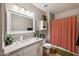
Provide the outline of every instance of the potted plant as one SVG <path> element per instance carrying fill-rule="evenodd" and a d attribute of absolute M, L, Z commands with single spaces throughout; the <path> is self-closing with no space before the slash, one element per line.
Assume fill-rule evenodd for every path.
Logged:
<path fill-rule="evenodd" d="M 40 32 L 38 31 L 37 31 L 34 33 L 34 37 L 38 38 L 37 37 L 39 38 L 40 36 Z"/>
<path fill-rule="evenodd" d="M 12 36 L 8 34 L 7 36 L 6 34 L 4 39 L 5 45 L 9 45 L 12 44 L 13 40 Z"/>

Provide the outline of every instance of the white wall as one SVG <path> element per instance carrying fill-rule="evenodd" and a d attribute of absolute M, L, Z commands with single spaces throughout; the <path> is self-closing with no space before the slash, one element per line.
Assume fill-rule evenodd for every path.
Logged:
<path fill-rule="evenodd" d="M 70 16 L 75 15 L 79 15 L 79 8 L 75 9 L 74 9 L 63 12 L 55 14 L 55 18 L 60 18 Z"/>
<path fill-rule="evenodd" d="M 53 20 L 54 16 L 55 15 L 50 12 L 47 13 L 47 14 L 48 26 L 48 30 L 47 37 L 46 38 L 49 43 L 50 41 L 50 20 Z"/>
<path fill-rule="evenodd" d="M 3 53 L 3 48 L 2 50 L 3 46 L 3 42 L 2 44 L 4 37 L 4 26 L 3 28 L 4 24 L 3 26 L 4 22 L 3 22 L 5 18 L 4 15 L 5 17 L 4 12 L 4 4 L 0 3 L 0 55 L 4 54 Z"/>
<path fill-rule="evenodd" d="M 0 4 L 0 54 L 1 56 L 2 44 L 2 4 Z"/>

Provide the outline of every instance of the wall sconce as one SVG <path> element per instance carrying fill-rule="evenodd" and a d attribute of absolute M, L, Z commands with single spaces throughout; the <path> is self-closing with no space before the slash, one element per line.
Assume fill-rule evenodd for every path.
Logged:
<path fill-rule="evenodd" d="M 34 13 L 28 10 L 26 10 L 23 8 L 16 5 L 15 6 L 14 4 L 13 9 L 17 11 L 18 9 L 18 11 L 26 13 L 28 15 L 33 17 L 34 15 Z"/>

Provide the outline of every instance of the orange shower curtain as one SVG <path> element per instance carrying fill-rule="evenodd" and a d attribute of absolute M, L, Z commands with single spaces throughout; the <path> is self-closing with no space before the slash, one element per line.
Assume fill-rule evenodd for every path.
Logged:
<path fill-rule="evenodd" d="M 76 33 L 77 29 L 77 17 L 75 16 L 69 16 L 71 17 L 67 17 L 59 19 L 55 19 L 50 21 L 50 43 L 54 45 L 59 46 L 68 50 L 72 52 L 77 53 L 76 48 L 76 35 L 77 31 Z"/>

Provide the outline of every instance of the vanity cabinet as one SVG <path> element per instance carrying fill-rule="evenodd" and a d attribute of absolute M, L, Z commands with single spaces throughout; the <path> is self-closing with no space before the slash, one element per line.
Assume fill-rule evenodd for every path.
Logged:
<path fill-rule="evenodd" d="M 43 54 L 43 42 L 41 41 L 36 43 L 35 43 L 26 47 L 23 48 L 12 54 L 9 55 L 13 56 L 42 56 Z"/>

